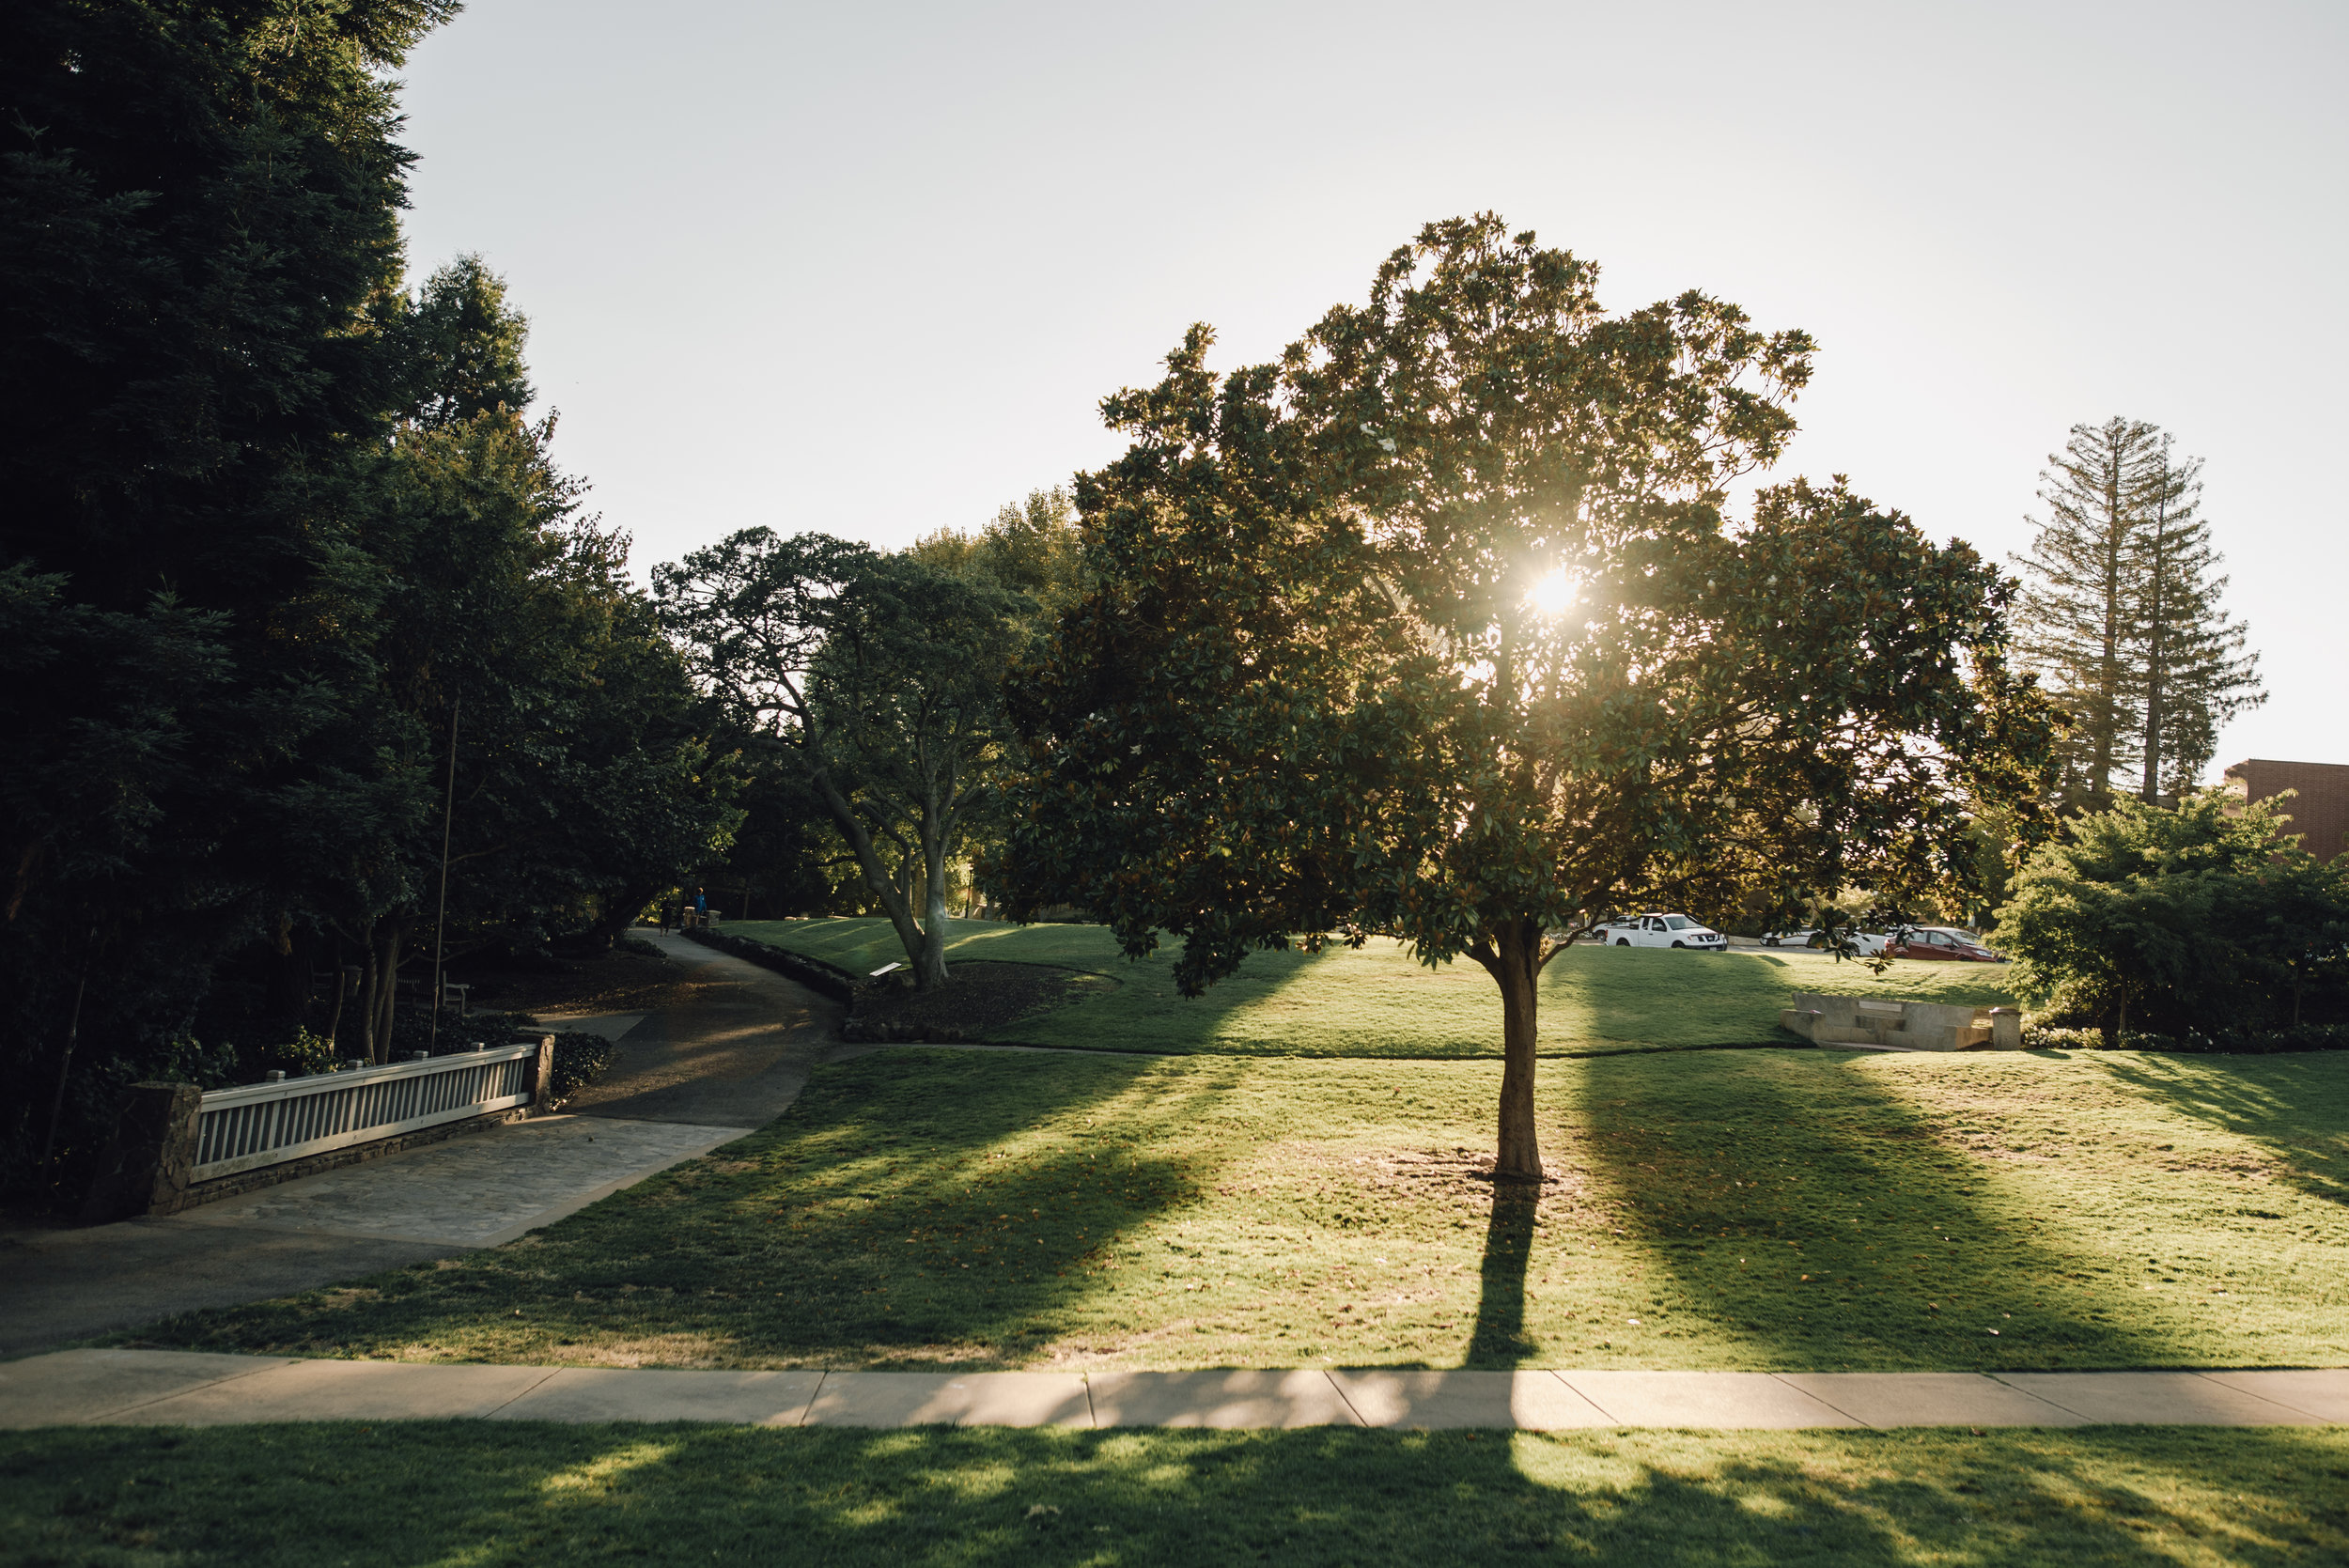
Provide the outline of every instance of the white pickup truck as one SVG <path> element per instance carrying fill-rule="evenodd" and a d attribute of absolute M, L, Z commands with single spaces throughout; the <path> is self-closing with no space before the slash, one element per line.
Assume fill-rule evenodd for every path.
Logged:
<path fill-rule="evenodd" d="M 1597 938 L 1608 945 L 1669 948 L 1720 952 L 1728 950 L 1725 937 L 1681 913 L 1649 913 L 1605 924 L 1595 929 Z"/>

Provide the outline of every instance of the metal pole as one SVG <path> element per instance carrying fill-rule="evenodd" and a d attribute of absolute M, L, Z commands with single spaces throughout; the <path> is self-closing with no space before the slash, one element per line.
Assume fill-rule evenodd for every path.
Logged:
<path fill-rule="evenodd" d="M 436 917 L 435 952 L 428 1050 L 436 1049 L 438 1022 L 443 1005 L 443 961 L 447 882 L 453 808 L 458 727 L 461 698 L 460 694 L 452 696 L 452 704 L 447 778 L 444 800 L 443 840 L 440 872 L 439 904 Z"/>

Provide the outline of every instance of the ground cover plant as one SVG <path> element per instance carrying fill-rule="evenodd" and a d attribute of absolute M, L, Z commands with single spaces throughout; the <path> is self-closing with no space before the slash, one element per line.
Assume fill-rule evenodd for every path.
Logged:
<path fill-rule="evenodd" d="M 1143 1057 L 892 1048 L 817 1071 L 795 1107 L 765 1129 L 510 1245 L 271 1303 L 172 1319 L 118 1343 L 335 1356 L 603 1365 L 908 1367 L 1546 1366 L 1847 1370 L 2341 1364 L 2349 1359 L 2349 1264 L 2340 1217 L 2349 1191 L 2349 1057 L 1841 1054 L 1797 1049 L 1598 1057 L 1555 1063 L 1546 1073 L 1540 1132 L 1560 1158 L 1537 1194 L 1489 1181 L 1488 1126 L 1497 1063 Z"/>
<path fill-rule="evenodd" d="M 1313 1056 L 1465 1058 L 1500 1056 L 1500 1002 L 1489 977 L 1471 965 L 1421 966 L 1398 942 L 1376 938 L 1362 950 L 1265 952 L 1200 998 L 1183 998 L 1176 987 L 1171 951 L 1131 963 L 1106 926 L 955 921 L 946 946 L 950 962 L 987 960 L 1055 965 L 1106 977 L 1115 986 L 1090 988 L 1068 1004 L 980 1032 L 980 1038 L 1082 1048 Z M 1578 944 L 1551 961 L 1542 977 L 1540 1043 L 1544 1055 L 1593 1049 L 1694 1047 L 1790 1040 L 1777 1016 L 1797 990 L 1964 1004 L 2009 1004 L 2003 970 L 1990 966 L 1897 962 L 1880 978 L 1860 964 L 1805 950 L 1737 951 L 1717 955 Z M 727 933 L 828 961 L 863 975 L 897 956 L 900 949 L 889 922 L 869 917 L 732 923 Z"/>
<path fill-rule="evenodd" d="M 521 1563 L 624 1561 L 1024 1564 L 1517 1562 L 1551 1558 L 1610 1562 L 2281 1564 L 2337 1560 L 2349 1551 L 2349 1429 L 2079 1429 L 2064 1432 L 1470 1433 L 761 1429 L 453 1421 L 196 1429 L 84 1429 L 0 1434 L 0 1537 L 11 1560 L 62 1565 Z"/>

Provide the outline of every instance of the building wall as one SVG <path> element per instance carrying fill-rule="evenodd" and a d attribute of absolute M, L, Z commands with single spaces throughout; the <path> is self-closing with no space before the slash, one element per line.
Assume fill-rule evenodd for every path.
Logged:
<path fill-rule="evenodd" d="M 2287 790 L 2296 791 L 2296 798 L 2287 803 L 2287 831 L 2301 834 L 2301 846 L 2323 860 L 2333 860 L 2349 847 L 2349 765 L 2251 759 L 2229 767 L 2224 774 L 2228 787 L 2247 801 L 2269 799 Z"/>

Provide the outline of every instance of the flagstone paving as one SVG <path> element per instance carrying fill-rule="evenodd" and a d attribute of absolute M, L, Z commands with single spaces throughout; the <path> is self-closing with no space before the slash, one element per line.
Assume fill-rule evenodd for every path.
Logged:
<path fill-rule="evenodd" d="M 0 1428 L 81 1424 L 191 1425 L 326 1421 L 481 1418 L 573 1422 L 683 1421 L 760 1425 L 1298 1428 L 1321 1425 L 1548 1430 L 1585 1427 L 1715 1429 L 2172 1424 L 2217 1426 L 2326 1425 L 2349 1420 L 2349 1370 L 2000 1374 L 1789 1374 L 1529 1370 L 1492 1372 L 1266 1370 L 960 1374 L 644 1370 L 310 1359 L 136 1350 L 70 1350 L 0 1365 Z"/>

